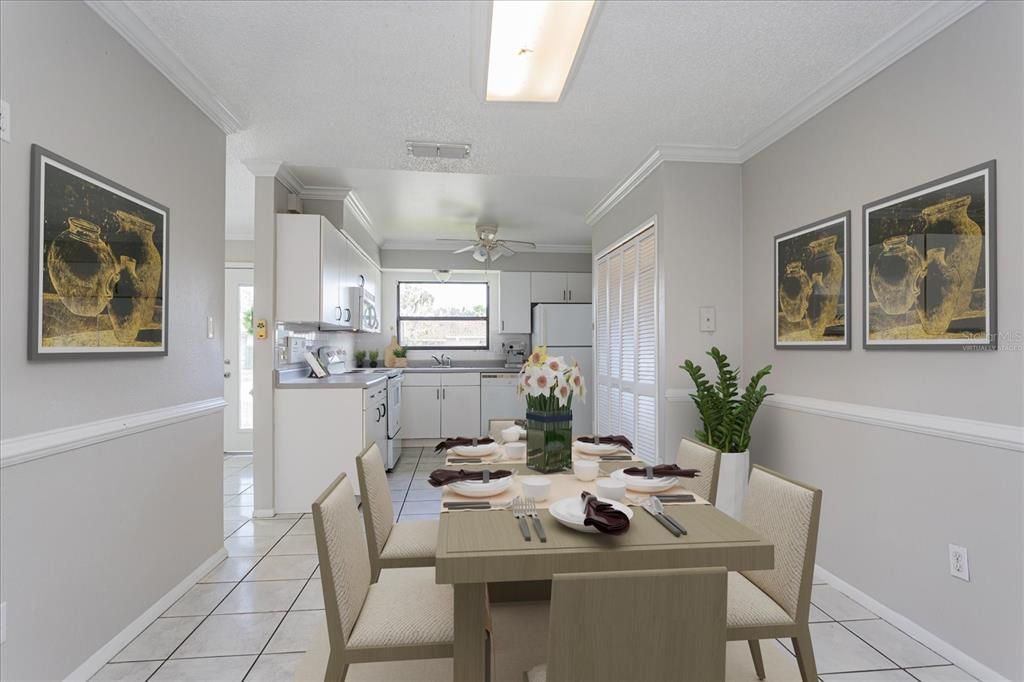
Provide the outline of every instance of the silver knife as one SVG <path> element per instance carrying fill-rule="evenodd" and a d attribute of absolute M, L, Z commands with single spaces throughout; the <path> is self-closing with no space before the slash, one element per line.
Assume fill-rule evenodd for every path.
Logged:
<path fill-rule="evenodd" d="M 662 514 L 656 513 L 650 504 L 651 500 L 649 499 L 640 506 L 646 511 L 671 533 L 677 538 L 683 534 Z"/>
<path fill-rule="evenodd" d="M 664 506 L 661 500 L 655 496 L 650 498 L 648 500 L 653 510 L 670 523 L 678 530 L 680 535 L 684 535 L 688 534 L 687 530 L 672 517 L 664 512 Z"/>

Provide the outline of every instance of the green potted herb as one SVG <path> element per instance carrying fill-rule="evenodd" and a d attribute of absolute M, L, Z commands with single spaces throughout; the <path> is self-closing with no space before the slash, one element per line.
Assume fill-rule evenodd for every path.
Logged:
<path fill-rule="evenodd" d="M 751 377 L 743 393 L 739 394 L 739 372 L 731 367 L 725 354 L 714 347 L 706 353 L 714 360 L 719 376 L 715 383 L 710 382 L 701 367 L 688 360 L 679 367 L 688 373 L 696 389 L 691 395 L 701 417 L 703 428 L 695 433 L 697 439 L 722 452 L 716 506 L 737 518 L 742 507 L 750 466 L 749 455 L 750 429 L 756 413 L 770 393 L 760 382 L 771 372 L 771 365 L 762 368 Z"/>
<path fill-rule="evenodd" d="M 378 364 L 379 351 L 373 350 L 368 352 L 369 363 L 369 367 L 376 368 Z"/>
<path fill-rule="evenodd" d="M 407 355 L 407 350 L 400 345 L 392 350 L 392 355 L 394 359 L 394 367 L 403 368 L 408 366 Z"/>
<path fill-rule="evenodd" d="M 356 350 L 354 353 L 354 357 L 357 368 L 363 368 L 366 358 L 366 350 Z"/>

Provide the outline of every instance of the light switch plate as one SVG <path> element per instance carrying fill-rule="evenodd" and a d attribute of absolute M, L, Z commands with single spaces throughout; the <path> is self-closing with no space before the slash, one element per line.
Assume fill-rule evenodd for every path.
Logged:
<path fill-rule="evenodd" d="M 699 314 L 700 318 L 699 325 L 700 332 L 714 332 L 716 329 L 716 314 L 715 307 L 711 306 L 704 307 L 699 307 Z"/>
<path fill-rule="evenodd" d="M 0 140 L 7 142 L 11 142 L 11 124 L 10 119 L 11 115 L 10 104 L 5 100 L 0 100 Z"/>

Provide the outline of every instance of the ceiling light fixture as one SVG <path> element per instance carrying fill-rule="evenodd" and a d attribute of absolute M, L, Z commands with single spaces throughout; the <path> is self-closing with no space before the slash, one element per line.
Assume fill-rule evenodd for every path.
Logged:
<path fill-rule="evenodd" d="M 481 263 L 486 262 L 489 256 L 489 251 L 484 245 L 480 244 L 472 251 L 472 257 L 477 261 Z"/>
<path fill-rule="evenodd" d="M 447 283 L 451 278 L 452 274 L 450 270 L 434 270 L 433 274 L 436 280 L 441 283 Z"/>
<path fill-rule="evenodd" d="M 493 0 L 486 94 L 487 101 L 557 102 L 560 98 L 578 50 L 594 5 L 594 0 Z"/>
<path fill-rule="evenodd" d="M 422 158 L 466 159 L 470 156 L 471 145 L 460 143 L 450 143 L 406 141 L 406 145 L 407 153 L 411 156 Z"/>

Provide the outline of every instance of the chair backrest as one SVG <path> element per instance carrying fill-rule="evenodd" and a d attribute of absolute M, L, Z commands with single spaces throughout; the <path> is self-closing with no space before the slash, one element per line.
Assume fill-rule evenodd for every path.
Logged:
<path fill-rule="evenodd" d="M 725 670 L 727 573 L 724 567 L 574 574 L 555 574 L 552 583 L 547 678 L 550 682 L 619 682 L 623 680 L 711 682 L 724 679 Z"/>
<path fill-rule="evenodd" d="M 516 421 L 514 418 L 491 418 L 488 423 L 488 436 L 499 442 L 502 440 L 501 435 L 501 431 L 504 429 L 515 425 Z"/>
<path fill-rule="evenodd" d="M 357 471 L 362 498 L 362 505 L 365 529 L 372 571 L 376 575 L 379 571 L 379 558 L 394 525 L 394 515 L 391 496 L 384 463 L 376 443 L 373 443 L 356 458 Z"/>
<path fill-rule="evenodd" d="M 333 658 L 337 652 L 343 651 L 361 610 L 370 586 L 371 570 L 360 527 L 360 519 L 351 483 L 343 473 L 312 505 L 314 525 L 329 636 Z"/>
<path fill-rule="evenodd" d="M 686 481 L 686 487 L 710 502 L 715 504 L 718 484 L 721 460 L 721 451 L 708 445 L 686 438 L 682 438 L 676 455 L 676 464 L 683 468 L 695 468 L 701 470 L 701 476 Z"/>
<path fill-rule="evenodd" d="M 797 622 L 807 622 L 819 523 L 822 491 L 792 480 L 756 464 L 752 469 L 740 520 L 774 544 L 774 568 L 769 570 L 746 571 L 742 574 L 773 599 Z"/>

